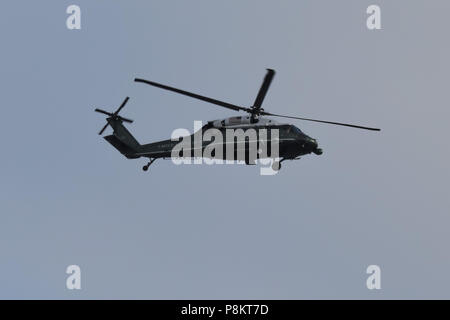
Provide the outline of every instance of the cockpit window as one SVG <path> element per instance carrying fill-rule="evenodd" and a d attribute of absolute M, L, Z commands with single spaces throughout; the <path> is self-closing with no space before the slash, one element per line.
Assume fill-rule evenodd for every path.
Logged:
<path fill-rule="evenodd" d="M 303 134 L 303 133 L 300 129 L 295 126 L 291 126 L 292 133 L 293 132 L 299 134 Z"/>

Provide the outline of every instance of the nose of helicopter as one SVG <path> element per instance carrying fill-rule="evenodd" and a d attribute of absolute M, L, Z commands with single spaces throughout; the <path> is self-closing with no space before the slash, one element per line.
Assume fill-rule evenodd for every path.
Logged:
<path fill-rule="evenodd" d="M 318 155 L 321 155 L 323 153 L 322 149 L 318 148 L 318 145 L 317 140 L 312 138 L 308 137 L 306 141 L 307 146 L 308 144 L 308 149 L 312 150 L 310 151 Z"/>
<path fill-rule="evenodd" d="M 313 147 L 313 149 L 317 148 L 318 146 L 317 140 L 312 138 L 309 138 L 308 140 L 309 145 Z"/>

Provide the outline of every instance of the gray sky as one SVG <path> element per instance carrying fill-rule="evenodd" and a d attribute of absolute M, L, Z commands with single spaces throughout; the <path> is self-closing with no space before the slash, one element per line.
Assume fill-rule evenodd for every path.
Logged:
<path fill-rule="evenodd" d="M 448 40 L 449 1 L 154 1 L 8 1 L 4 1 L 0 22 L 1 50 L 2 126 L 0 251 L 0 298 L 159 298 L 237 298 L 274 299 L 335 298 L 449 298 L 449 214 L 448 85 L 450 46 Z M 96 107 L 114 111 L 127 95 L 132 98 L 121 114 L 136 121 L 128 127 L 141 143 L 168 138 L 175 127 L 192 130 L 193 120 L 210 120 L 238 114 L 205 103 L 133 82 L 135 76 L 162 82 L 237 104 L 252 105 L 267 67 L 278 71 L 263 106 L 272 112 L 382 127 L 380 133 L 309 123 L 295 122 L 304 132 L 317 139 L 325 154 L 305 156 L 301 161 L 285 162 L 278 176 L 260 176 L 258 166 L 175 166 L 169 161 L 156 161 L 146 174 L 141 169 L 146 160 L 127 160 L 97 134 L 106 121 L 92 110 Z M 72 32 L 66 28 L 66 7 L 72 3 L 82 7 L 82 30 Z M 82 269 L 82 290 L 67 291 L 65 268 L 74 263 Z M 366 28 L 366 7 L 375 3 L 381 6 L 382 30 L 370 31 Z M 366 267 L 372 264 L 381 266 L 381 291 L 366 289 Z"/>

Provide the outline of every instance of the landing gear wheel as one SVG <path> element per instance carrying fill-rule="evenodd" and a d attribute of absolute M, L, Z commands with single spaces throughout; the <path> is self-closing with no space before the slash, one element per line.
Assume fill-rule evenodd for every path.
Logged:
<path fill-rule="evenodd" d="M 279 161 L 274 161 L 272 165 L 272 170 L 277 171 L 279 171 L 281 168 L 281 162 Z"/>
<path fill-rule="evenodd" d="M 143 171 L 147 171 L 148 170 L 150 165 L 157 159 L 155 158 L 154 158 L 150 160 L 147 164 L 142 167 Z"/>

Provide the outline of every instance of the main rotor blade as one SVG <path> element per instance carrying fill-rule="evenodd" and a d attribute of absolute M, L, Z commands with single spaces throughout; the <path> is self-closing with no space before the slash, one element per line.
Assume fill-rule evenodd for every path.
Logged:
<path fill-rule="evenodd" d="M 135 78 L 135 82 L 140 82 L 144 83 L 160 88 L 178 93 L 207 102 L 221 106 L 230 109 L 237 111 L 241 110 L 244 111 L 250 112 L 250 109 L 225 102 L 204 96 L 193 93 L 179 89 L 168 86 L 158 83 L 138 78 Z"/>
<path fill-rule="evenodd" d="M 110 123 L 106 123 L 106 125 L 102 128 L 98 134 L 101 135 L 107 127 L 109 124 Z"/>
<path fill-rule="evenodd" d="M 380 129 L 378 128 L 374 128 L 344 123 L 335 122 L 320 120 L 305 118 L 289 116 L 275 114 L 267 112 L 263 112 L 260 114 L 264 115 L 280 117 L 295 119 L 309 121 L 323 123 L 337 125 L 350 127 L 375 131 L 380 131 Z"/>
<path fill-rule="evenodd" d="M 109 112 L 105 111 L 101 109 L 95 109 L 94 111 L 104 114 L 110 116 L 114 115 L 113 114 Z"/>
<path fill-rule="evenodd" d="M 114 114 L 117 115 L 120 111 L 125 105 L 128 101 L 129 99 L 129 97 L 127 96 L 120 106 L 116 111 Z"/>
<path fill-rule="evenodd" d="M 275 71 L 271 69 L 267 69 L 267 72 L 260 89 L 253 105 L 256 109 L 260 109 L 266 94 L 268 90 L 272 80 L 275 74 Z"/>

